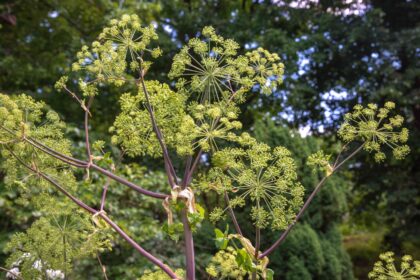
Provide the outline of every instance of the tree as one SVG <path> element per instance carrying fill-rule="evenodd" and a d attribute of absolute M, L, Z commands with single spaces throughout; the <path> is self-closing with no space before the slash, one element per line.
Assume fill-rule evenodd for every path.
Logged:
<path fill-rule="evenodd" d="M 56 84 L 56 88 L 69 94 L 84 112 L 84 128 L 86 161 L 72 156 L 70 142 L 64 137 L 64 124 L 56 113 L 48 109 L 45 104 L 23 95 L 13 98 L 1 94 L 1 138 L 6 183 L 19 185 L 29 201 L 48 214 L 48 218 L 42 218 L 24 235 L 18 235 L 12 240 L 11 247 L 14 251 L 8 265 L 21 267 L 23 276 L 52 278 L 70 271 L 72 260 L 85 253 L 96 253 L 109 247 L 108 231 L 113 230 L 145 258 L 162 270 L 143 277 L 156 277 L 165 273 L 172 279 L 182 278 L 183 272 L 172 268 L 142 247 L 105 211 L 109 185 L 108 180 L 112 180 L 146 196 L 162 201 L 168 219 L 162 229 L 173 239 L 178 240 L 178 234 L 183 233 L 187 279 L 195 279 L 195 252 L 193 235 L 205 216 L 205 210 L 196 202 L 195 192 L 215 192 L 225 198 L 225 209 L 215 207 L 209 215 L 210 221 L 220 220 L 227 211 L 233 222 L 236 233 L 215 229 L 217 247 L 225 251 L 229 244 L 235 248 L 236 264 L 242 272 L 252 278 L 272 279 L 273 271 L 267 268 L 269 255 L 284 241 L 329 177 L 362 150 L 374 153 L 374 159 L 379 162 L 386 158 L 382 148 L 390 146 L 396 159 L 402 159 L 409 153 L 407 129 L 401 128 L 404 118 L 394 114 L 395 104 L 387 101 L 381 108 L 373 104 L 366 106 L 356 105 L 353 112 L 347 114 L 339 133 L 344 143 L 334 162 L 330 163 L 331 156 L 319 150 L 308 158 L 308 164 L 318 169 L 324 175 L 304 203 L 303 198 L 304 189 L 297 177 L 296 166 L 289 150 L 281 146 L 272 148 L 242 131 L 242 125 L 238 118 L 240 107 L 250 96 L 257 94 L 270 95 L 282 82 L 284 67 L 278 55 L 259 48 L 238 56 L 239 45 L 235 41 L 218 36 L 212 27 L 204 27 L 200 37 L 193 37 L 174 57 L 169 77 L 174 83 L 176 93 L 166 84 L 144 78 L 152 65 L 150 60 L 159 57 L 162 51 L 155 43 L 158 38 L 153 25 L 142 26 L 137 15 L 123 15 L 120 20 L 112 20 L 90 47 L 83 46 L 72 66 L 72 76 L 63 76 Z M 126 84 L 135 85 L 136 91 L 123 94 L 120 99 L 121 111 L 110 130 L 113 144 L 120 145 L 123 153 L 131 157 L 146 156 L 163 159 L 163 167 L 171 193 L 167 194 L 143 188 L 119 175 L 114 161 L 104 151 L 104 141 L 99 140 L 91 145 L 89 122 L 93 100 L 108 87 L 122 88 Z M 89 182 L 94 172 L 107 178 L 98 207 L 92 207 L 75 194 L 82 183 L 75 168 L 86 170 L 82 181 Z M 233 209 L 251 205 L 248 209 L 255 232 L 255 243 L 251 242 L 242 231 Z M 261 231 L 267 228 L 283 231 L 280 237 L 267 250 L 261 250 Z M 69 212 L 64 212 L 51 201 L 52 187 L 74 205 Z M 174 156 L 185 160 L 182 175 L 174 163 Z M 59 252 L 53 249 L 47 240 L 62 241 Z M 39 227 L 52 227 L 46 239 L 40 232 Z M 225 264 L 220 264 L 219 271 L 232 270 Z M 211 276 L 217 277 L 219 270 L 208 270 Z M 336 265 L 328 268 L 329 272 L 338 270 Z M 78 215 L 76 208 L 85 211 Z M 93 226 L 86 221 L 93 220 Z"/>

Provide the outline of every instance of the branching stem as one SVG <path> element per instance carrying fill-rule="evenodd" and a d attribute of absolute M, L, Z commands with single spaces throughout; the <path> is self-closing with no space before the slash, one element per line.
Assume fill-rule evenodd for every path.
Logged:
<path fill-rule="evenodd" d="M 89 99 L 88 103 L 85 110 L 84 126 L 85 132 L 85 141 L 87 156 L 89 163 L 93 162 L 92 161 L 92 156 L 90 147 L 89 132 L 89 111 L 91 106 L 93 102 L 93 97 L 92 95 Z"/>
<path fill-rule="evenodd" d="M 164 144 L 164 139 L 160 129 L 157 124 L 157 123 L 153 108 L 150 101 L 150 97 L 144 80 L 144 72 L 141 66 L 142 63 L 140 63 L 140 71 L 139 69 L 140 75 L 139 80 L 146 99 L 146 107 L 148 111 L 151 121 L 153 129 L 156 135 L 162 151 L 164 159 L 165 165 L 165 169 L 168 177 L 168 181 L 173 189 L 178 184 L 177 179 L 176 173 L 171 160 L 165 142 Z"/>
<path fill-rule="evenodd" d="M 202 154 L 202 150 L 200 150 L 197 155 L 194 161 L 194 162 L 188 172 L 188 174 L 186 178 L 186 186 L 187 186 L 191 183 L 193 175 L 194 172 L 197 167 L 198 164 L 200 160 Z"/>
<path fill-rule="evenodd" d="M 98 211 L 91 207 L 86 204 L 71 194 L 67 191 L 59 184 L 56 181 L 40 171 L 28 165 L 20 158 L 10 149 L 6 147 L 6 148 L 11 154 L 14 157 L 26 168 L 43 179 L 50 183 L 63 194 L 70 199 L 77 205 L 93 215 L 99 216 L 110 226 L 138 252 L 145 257 L 154 264 L 160 268 L 172 278 L 170 279 L 178 279 L 175 273 L 166 265 L 160 260 L 154 256 L 144 249 L 136 242 L 102 211 Z"/>
<path fill-rule="evenodd" d="M 112 172 L 100 167 L 93 163 L 89 164 L 88 162 L 73 158 L 74 157 L 67 156 L 50 148 L 42 143 L 32 138 L 28 137 L 25 137 L 21 139 L 36 148 L 51 156 L 60 160 L 63 162 L 75 167 L 82 168 L 88 168 L 93 169 L 102 174 L 118 182 L 131 188 L 139 193 L 152 197 L 160 199 L 164 199 L 169 195 L 158 193 L 144 189 L 137 185 L 119 176 Z M 1 128 L 15 136 L 14 132 L 2 126 Z"/>
<path fill-rule="evenodd" d="M 140 58 L 140 75 L 139 80 L 142 88 L 145 95 L 146 101 L 146 107 L 149 113 L 153 129 L 158 139 L 163 155 L 165 164 L 165 168 L 170 186 L 174 189 L 178 185 L 176 172 L 175 171 L 171 160 L 162 134 L 157 124 L 153 108 L 151 104 L 149 94 L 146 87 L 144 79 L 144 72 L 141 65 L 142 60 Z M 189 280 L 195 280 L 195 254 L 193 236 L 189 223 L 188 218 L 188 213 L 186 208 L 182 212 L 182 221 L 184 230 L 185 253 L 187 268 L 186 266 L 187 278 Z M 190 178 L 192 172 L 190 171 L 187 176 L 186 182 L 185 186 L 189 184 Z"/>
<path fill-rule="evenodd" d="M 229 197 L 226 191 L 225 190 L 224 195 L 225 201 L 227 205 L 229 213 L 233 222 L 236 231 L 239 235 L 243 236 L 241 229 L 235 215 L 234 211 L 230 205 L 230 202 Z"/>

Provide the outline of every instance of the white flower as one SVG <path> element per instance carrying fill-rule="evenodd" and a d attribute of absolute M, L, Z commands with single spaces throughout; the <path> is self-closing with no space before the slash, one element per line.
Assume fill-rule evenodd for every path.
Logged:
<path fill-rule="evenodd" d="M 64 279 L 64 274 L 63 272 L 59 270 L 47 269 L 46 272 L 48 279 L 54 280 L 63 279 Z"/>
<path fill-rule="evenodd" d="M 8 273 L 7 271 L 6 278 L 11 279 L 18 279 L 18 277 L 20 274 L 19 268 L 15 267 L 16 268 L 12 268 Z"/>
<path fill-rule="evenodd" d="M 30 258 L 31 256 L 31 254 L 29 253 L 24 253 L 19 259 L 12 263 L 12 267 L 16 267 L 20 266 L 23 261 L 23 259 Z"/>
<path fill-rule="evenodd" d="M 42 269 L 42 264 L 41 260 L 37 260 L 33 263 L 32 267 L 37 270 L 41 271 Z"/>

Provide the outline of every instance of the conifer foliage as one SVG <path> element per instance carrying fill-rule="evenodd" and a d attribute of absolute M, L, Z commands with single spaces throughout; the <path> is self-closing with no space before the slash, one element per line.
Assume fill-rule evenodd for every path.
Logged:
<path fill-rule="evenodd" d="M 260 48 L 241 55 L 237 42 L 218 35 L 212 27 L 206 27 L 174 56 L 169 78 L 174 82 L 170 85 L 147 79 L 147 72 L 162 52 L 157 45 L 158 37 L 153 26 L 143 26 L 137 15 L 124 15 L 118 20 L 111 20 L 109 25 L 90 46 L 83 46 L 72 67 L 73 72 L 56 82 L 56 89 L 70 95 L 84 112 L 86 159 L 77 159 L 72 154 L 71 142 L 66 138 L 65 126 L 58 115 L 41 102 L 37 102 L 25 95 L 13 97 L 0 94 L 0 144 L 7 184 L 20 190 L 24 198 L 35 205 L 43 214 L 26 233 L 17 234 L 8 246 L 12 253 L 9 260 L 10 278 L 49 279 L 65 279 L 72 269 L 72 261 L 85 255 L 93 255 L 112 248 L 113 233 L 117 233 L 160 270 L 147 272 L 141 279 L 195 279 L 195 255 L 193 233 L 198 230 L 203 219 L 208 218 L 214 223 L 229 215 L 234 225 L 233 229 L 215 229 L 215 242 L 220 251 L 213 257 L 207 269 L 210 278 L 273 279 L 273 272 L 269 267 L 269 256 L 286 238 L 328 178 L 363 149 L 375 152 L 375 160 L 380 161 L 386 159 L 382 147 L 392 147 L 396 159 L 402 159 L 409 151 L 409 147 L 401 144 L 407 141 L 408 131 L 402 127 L 403 117 L 387 118 L 394 104 L 389 102 L 380 110 L 375 104 L 364 108 L 359 105 L 348 116 L 338 135 L 346 142 L 335 160 L 320 151 L 308 159 L 308 164 L 319 168 L 325 175 L 305 201 L 303 187 L 298 178 L 291 152 L 283 146 L 271 148 L 244 131 L 238 117 L 241 113 L 241 106 L 251 95 L 262 94 L 269 95 L 281 86 L 284 67 L 278 55 Z M 161 201 L 168 218 L 161 228 L 175 241 L 183 234 L 186 268 L 170 267 L 146 250 L 115 221 L 106 205 L 108 184 L 103 187 L 99 207 L 93 207 L 75 194 L 94 173 L 117 182 L 142 195 Z M 108 85 L 123 90 L 127 84 L 136 86 L 136 92 L 123 93 L 120 100 L 121 110 L 109 132 L 112 136 L 112 144 L 117 146 L 129 157 L 149 156 L 162 159 L 168 186 L 166 193 L 144 188 L 117 174 L 114 160 L 106 153 L 97 153 L 104 148 L 104 141 L 91 143 L 89 138 L 91 110 L 93 101 Z M 226 208 L 204 209 L 199 203 L 198 192 L 212 192 L 222 197 L 226 203 Z M 251 241 L 250 233 L 243 232 L 235 216 L 236 208 L 248 208 L 255 231 L 255 240 Z M 269 249 L 260 248 L 262 230 L 282 231 L 279 238 Z M 181 168 L 177 162 L 185 162 Z"/>

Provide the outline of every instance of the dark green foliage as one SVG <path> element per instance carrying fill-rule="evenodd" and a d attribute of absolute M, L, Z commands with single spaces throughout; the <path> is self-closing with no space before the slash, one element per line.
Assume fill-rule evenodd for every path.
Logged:
<path fill-rule="evenodd" d="M 298 258 L 294 256 L 292 257 L 291 257 L 288 263 L 286 276 L 285 279 L 292 280 L 310 280 L 312 279 L 311 275 L 307 269 L 306 269 L 303 261 Z"/>

